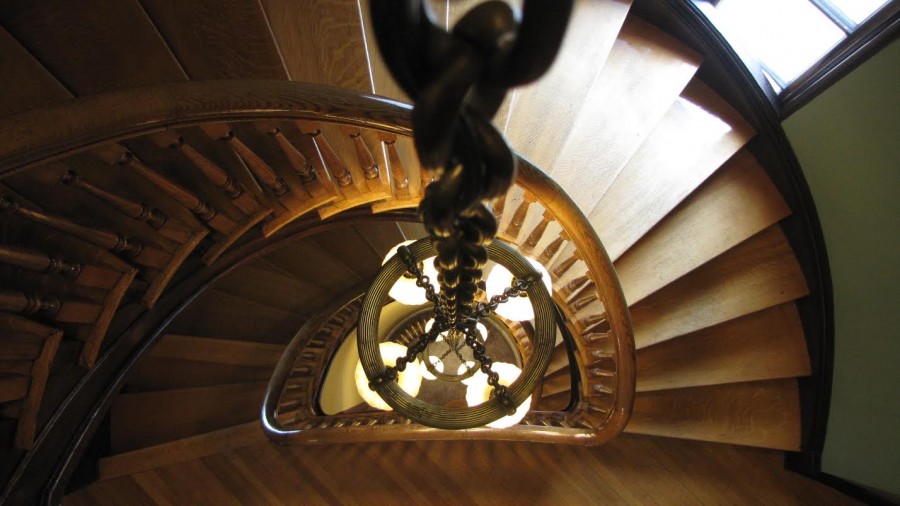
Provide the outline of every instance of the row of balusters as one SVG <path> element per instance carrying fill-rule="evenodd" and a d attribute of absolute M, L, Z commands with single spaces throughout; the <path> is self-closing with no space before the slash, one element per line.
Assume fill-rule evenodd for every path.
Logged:
<path fill-rule="evenodd" d="M 83 171 L 67 161 L 53 161 L 0 182 L 0 395 L 0 417 L 17 421 L 13 445 L 26 450 L 33 444 L 43 394 L 61 340 L 80 343 L 79 363 L 88 369 L 95 364 L 116 311 L 129 299 L 151 308 L 185 260 L 193 254 L 210 265 L 242 237 L 272 235 L 293 220 L 316 210 L 324 218 L 345 209 L 371 203 L 384 203 L 384 210 L 415 206 L 422 193 L 412 188 L 393 134 L 378 132 L 379 147 L 383 145 L 390 176 L 381 169 L 358 127 L 344 127 L 339 130 L 351 140 L 364 181 L 357 186 L 351 171 L 334 150 L 317 122 L 261 122 L 253 125 L 260 137 L 273 143 L 292 173 L 293 181 L 255 150 L 228 124 L 206 124 L 197 128 L 215 146 L 223 146 L 250 178 L 242 178 L 227 170 L 206 147 L 197 147 L 182 132 L 166 130 L 146 136 L 152 146 L 180 160 L 178 171 L 194 171 L 202 185 L 190 185 L 145 161 L 125 143 L 111 143 L 92 149 L 88 155 L 108 168 L 130 173 L 141 183 L 155 188 L 163 200 L 138 198 L 149 193 L 128 192 L 97 171 Z M 53 210 L 53 198 L 44 199 L 41 189 L 53 184 L 66 189 L 65 198 L 78 202 L 93 200 L 95 212 L 119 215 L 114 219 Z M 293 128 L 308 139 L 310 148 L 305 155 L 285 132 Z M 218 191 L 233 209 L 227 212 L 208 196 Z M 32 188 L 30 199 L 18 187 Z"/>

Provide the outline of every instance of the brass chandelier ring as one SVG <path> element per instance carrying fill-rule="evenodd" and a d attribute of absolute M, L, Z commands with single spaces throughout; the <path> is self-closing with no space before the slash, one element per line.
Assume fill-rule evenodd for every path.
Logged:
<path fill-rule="evenodd" d="M 374 387 L 376 392 L 397 412 L 420 424 L 441 429 L 469 429 L 483 426 L 507 415 L 507 410 L 496 396 L 478 406 L 465 408 L 440 406 L 425 402 L 408 394 L 394 381 L 384 381 Z M 525 290 L 533 306 L 535 315 L 533 352 L 517 380 L 508 386 L 508 394 L 514 406 L 524 403 L 541 381 L 549 365 L 553 353 L 556 332 L 555 311 L 552 299 L 543 283 L 533 283 Z M 369 381 L 383 376 L 386 368 L 379 351 L 378 323 L 383 302 L 389 290 L 407 269 L 400 257 L 396 255 L 382 267 L 365 296 L 360 313 L 358 328 L 358 352 L 363 369 Z M 511 247 L 499 241 L 493 241 L 487 248 L 489 258 L 505 267 L 517 278 L 522 279 L 535 275 L 535 270 L 525 257 Z M 407 246 L 415 259 L 420 262 L 434 253 L 430 238 L 425 238 Z"/>

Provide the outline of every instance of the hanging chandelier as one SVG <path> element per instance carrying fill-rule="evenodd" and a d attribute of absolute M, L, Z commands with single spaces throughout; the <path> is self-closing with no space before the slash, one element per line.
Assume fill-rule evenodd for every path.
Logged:
<path fill-rule="evenodd" d="M 487 204 L 504 196 L 516 176 L 515 158 L 504 138 L 490 123 L 510 88 L 534 81 L 548 69 L 558 51 L 572 7 L 572 0 L 525 0 L 521 14 L 500 0 L 480 4 L 463 16 L 450 33 L 437 25 L 427 3 L 420 0 L 371 1 L 373 25 L 381 52 L 396 81 L 415 102 L 412 119 L 416 150 L 422 167 L 436 178 L 428 187 L 418 209 L 429 238 L 398 245 L 395 254 L 390 254 L 364 297 L 357 328 L 359 361 L 356 372 L 358 390 L 368 404 L 381 409 L 392 409 L 420 424 L 441 429 L 465 429 L 483 426 L 504 427 L 518 422 L 529 409 L 531 396 L 547 370 L 556 342 L 557 314 L 550 293 L 549 275 L 535 261 L 525 258 L 512 247 L 494 239 L 499 224 Z M 508 332 L 498 315 L 513 320 L 534 320 L 533 352 L 522 365 L 492 360 L 486 344 L 488 326 Z M 427 304 L 428 322 L 405 346 L 382 339 L 378 330 L 382 309 L 389 298 L 408 305 Z M 431 403 L 417 397 L 423 379 L 466 385 L 465 405 Z M 490 297 L 479 296 L 484 266 L 490 261 L 497 263 L 485 286 Z"/>

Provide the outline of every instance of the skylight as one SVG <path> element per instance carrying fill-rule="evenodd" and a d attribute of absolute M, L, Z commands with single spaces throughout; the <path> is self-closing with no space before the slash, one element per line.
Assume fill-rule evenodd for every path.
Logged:
<path fill-rule="evenodd" d="M 833 48 L 854 31 L 860 24 L 885 5 L 890 0 L 721 0 L 709 2 L 716 7 L 703 9 L 732 44 L 741 48 L 757 59 L 773 86 L 779 92 L 816 64 Z"/>

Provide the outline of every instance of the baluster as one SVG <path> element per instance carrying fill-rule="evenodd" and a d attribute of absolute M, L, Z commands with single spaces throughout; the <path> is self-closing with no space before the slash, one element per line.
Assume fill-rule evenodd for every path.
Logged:
<path fill-rule="evenodd" d="M 580 255 L 577 250 L 572 253 L 570 257 L 564 260 L 554 267 L 552 268 L 551 272 L 555 278 L 560 278 L 580 259 Z"/>
<path fill-rule="evenodd" d="M 387 149 L 388 159 L 393 180 L 396 198 L 403 200 L 410 199 L 410 192 L 408 174 L 398 152 L 396 145 L 396 137 L 383 135 L 382 139 Z"/>
<path fill-rule="evenodd" d="M 296 122 L 302 133 L 310 137 L 325 167 L 330 173 L 337 184 L 344 197 L 349 199 L 360 195 L 360 192 L 353 183 L 352 175 L 334 151 L 327 139 L 322 134 L 321 130 L 315 122 L 298 121 Z"/>
<path fill-rule="evenodd" d="M 81 179 L 78 174 L 71 170 L 67 170 L 60 179 L 60 183 L 80 189 L 102 200 L 131 218 L 146 223 L 154 229 L 159 229 L 167 222 L 168 217 L 159 210 L 151 207 L 144 203 L 140 203 L 113 193 Z"/>
<path fill-rule="evenodd" d="M 569 238 L 565 231 L 561 231 L 559 236 L 548 245 L 541 254 L 538 259 L 544 265 L 548 265 L 557 252 L 564 243 L 569 240 Z"/>
<path fill-rule="evenodd" d="M 492 211 L 496 220 L 498 225 L 501 223 L 503 215 L 505 209 L 506 199 L 506 194 L 497 198 L 494 202 L 492 207 Z"/>
<path fill-rule="evenodd" d="M 314 165 L 309 162 L 306 158 L 285 136 L 279 127 L 275 127 L 266 131 L 266 133 L 273 137 L 302 183 L 304 187 L 314 199 L 327 198 L 332 196 L 331 192 L 323 185 L 316 172 Z"/>
<path fill-rule="evenodd" d="M 241 184 L 223 169 L 200 153 L 185 141 L 183 137 L 171 132 L 164 132 L 150 137 L 157 145 L 176 150 L 186 158 L 218 189 L 225 193 L 232 201 L 235 206 L 247 215 L 253 215 L 263 209 L 253 195 L 248 192 Z"/>
<path fill-rule="evenodd" d="M 535 248 L 545 232 L 548 224 L 555 219 L 549 210 L 545 210 L 540 221 L 528 236 L 524 244 L 521 248 L 523 254 L 530 254 Z"/>
<path fill-rule="evenodd" d="M 583 329 L 591 329 L 601 324 L 606 323 L 606 318 L 605 314 L 592 314 L 578 320 L 577 324 L 578 328 Z"/>
<path fill-rule="evenodd" d="M 28 316 L 38 314 L 51 317 L 57 314 L 60 309 L 60 302 L 57 298 L 51 297 L 43 297 L 18 291 L 6 290 L 0 290 L 0 310 L 24 315 Z"/>
<path fill-rule="evenodd" d="M 566 300 L 577 290 L 590 281 L 590 279 L 587 275 L 583 275 L 576 278 L 570 281 L 558 290 L 558 292 L 563 299 Z"/>
<path fill-rule="evenodd" d="M 126 237 L 121 234 L 111 232 L 94 227 L 84 226 L 63 218 L 23 207 L 13 200 L 0 196 L 0 211 L 11 213 L 77 237 L 98 246 L 116 253 L 123 253 L 131 257 L 140 264 L 156 268 L 161 268 L 166 265 L 169 255 L 163 251 L 151 246 L 145 246 L 140 242 Z"/>
<path fill-rule="evenodd" d="M 575 313 L 583 309 L 593 302 L 598 301 L 597 290 L 593 282 L 590 282 L 575 295 L 572 298 L 570 305 L 574 310 Z"/>
<path fill-rule="evenodd" d="M 81 273 L 82 267 L 80 263 L 73 261 L 67 260 L 36 250 L 4 244 L 0 246 L 0 262 L 31 271 L 50 274 L 60 274 L 67 277 L 76 278 Z"/>
<path fill-rule="evenodd" d="M 523 195 L 523 200 L 514 212 L 514 213 L 504 233 L 514 242 L 517 242 L 517 239 L 528 212 L 530 205 L 535 201 L 535 197 L 526 191 Z"/>
<path fill-rule="evenodd" d="M 181 205 L 189 210 L 202 221 L 217 231 L 227 235 L 235 228 L 235 222 L 220 214 L 206 202 L 192 192 L 152 169 L 144 164 L 132 153 L 122 146 L 116 145 L 111 145 L 97 151 L 98 156 L 109 164 L 128 168 L 139 174 L 175 200 Z"/>
<path fill-rule="evenodd" d="M 375 159 L 368 147 L 365 143 L 361 135 L 361 130 L 357 127 L 341 127 L 341 131 L 350 137 L 354 144 L 354 146 L 360 166 L 363 172 L 367 187 L 369 191 L 380 191 L 382 186 L 380 175 L 380 171 Z"/>
<path fill-rule="evenodd" d="M 269 165 L 239 139 L 233 131 L 221 125 L 210 125 L 201 127 L 210 138 L 220 140 L 227 143 L 232 150 L 246 165 L 256 178 L 269 188 L 274 195 L 279 197 L 286 194 L 290 188 L 282 177 L 277 174 Z"/>

